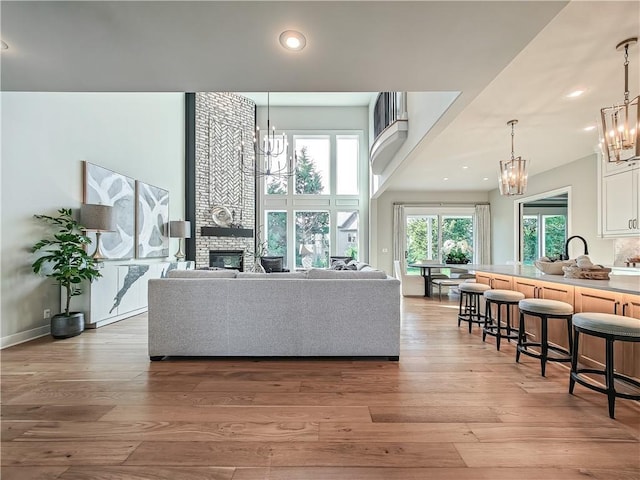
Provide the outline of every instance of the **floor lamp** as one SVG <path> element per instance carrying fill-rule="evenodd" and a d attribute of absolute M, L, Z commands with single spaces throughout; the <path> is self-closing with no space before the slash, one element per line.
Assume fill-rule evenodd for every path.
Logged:
<path fill-rule="evenodd" d="M 112 206 L 93 204 L 82 204 L 81 209 L 81 224 L 84 229 L 88 231 L 95 231 L 96 235 L 96 246 L 92 256 L 97 262 L 108 258 L 103 252 L 101 245 L 101 233 L 116 230 L 116 225 L 114 211 Z"/>
<path fill-rule="evenodd" d="M 176 260 L 181 260 L 185 258 L 185 255 L 183 250 L 182 241 L 183 238 L 191 238 L 191 229 L 189 221 L 177 220 L 179 221 L 169 221 L 169 238 L 179 238 L 179 246 L 178 250 L 175 255 Z"/>

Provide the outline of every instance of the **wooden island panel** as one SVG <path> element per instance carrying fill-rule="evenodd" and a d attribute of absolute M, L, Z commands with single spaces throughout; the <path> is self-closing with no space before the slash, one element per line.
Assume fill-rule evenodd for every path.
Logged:
<path fill-rule="evenodd" d="M 628 373 L 629 375 L 640 378 L 640 342 L 636 342 L 634 343 L 629 343 L 629 348 L 625 352 L 625 370 L 628 365 L 632 373 Z M 624 315 L 634 318 L 640 319 L 640 295 L 623 294 L 623 306 L 627 306 L 624 309 Z"/>
<path fill-rule="evenodd" d="M 634 295 L 586 288 L 576 287 L 575 304 L 576 312 L 597 312 L 623 315 L 634 318 L 640 319 L 640 295 Z M 640 377 L 640 344 L 631 342 L 617 342 L 615 346 L 614 359 L 616 369 L 622 373 L 635 377 Z M 585 351 L 581 345 L 580 352 L 586 363 L 595 361 L 600 368 L 604 363 L 604 339 L 589 337 L 585 344 Z"/>
<path fill-rule="evenodd" d="M 573 304 L 574 287 L 569 285 L 555 284 L 555 283 L 517 277 L 513 277 L 514 290 L 518 291 L 524 294 L 526 298 L 538 298 L 561 301 L 568 303 Z M 554 344 L 568 349 L 568 342 L 566 322 L 562 320 L 549 319 L 548 324 L 548 341 Z M 540 317 L 526 316 L 527 335 L 534 341 L 540 341 Z"/>
<path fill-rule="evenodd" d="M 478 283 L 487 284 L 493 289 L 513 290 L 513 277 L 508 275 L 489 273 L 476 273 L 476 280 Z"/>

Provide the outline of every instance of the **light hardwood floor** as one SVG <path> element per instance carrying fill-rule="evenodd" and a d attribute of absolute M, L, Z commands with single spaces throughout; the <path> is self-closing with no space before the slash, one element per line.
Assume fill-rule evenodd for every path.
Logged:
<path fill-rule="evenodd" d="M 606 397 L 578 386 L 574 396 L 567 394 L 568 372 L 565 366 L 550 364 L 546 379 L 539 376 L 539 362 L 526 356 L 516 365 L 514 346 L 505 342 L 498 353 L 493 338 L 483 343 L 477 329 L 471 334 L 456 325 L 456 304 L 420 298 L 403 299 L 402 349 L 399 363 L 376 359 L 293 359 L 267 360 L 233 359 L 181 359 L 150 363 L 147 355 L 145 314 L 64 340 L 41 339 L 1 351 L 2 429 L 1 471 L 3 480 L 55 479 L 272 480 L 571 480 L 575 479 L 624 480 L 640 479 L 640 404 L 627 400 L 617 400 L 617 420 L 608 419 Z"/>

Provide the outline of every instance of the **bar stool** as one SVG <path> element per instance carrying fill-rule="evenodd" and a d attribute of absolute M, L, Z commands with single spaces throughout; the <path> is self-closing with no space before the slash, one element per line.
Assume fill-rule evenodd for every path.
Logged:
<path fill-rule="evenodd" d="M 480 310 L 480 298 L 486 290 L 490 290 L 489 285 L 470 282 L 464 282 L 459 285 L 460 298 L 458 320 L 458 328 L 463 320 L 469 323 L 469 333 L 471 333 L 473 323 L 480 325 L 484 325 L 484 320 L 482 317 Z"/>
<path fill-rule="evenodd" d="M 541 376 L 545 376 L 546 362 L 571 362 L 572 340 L 571 322 L 573 311 L 573 306 L 565 302 L 535 298 L 527 298 L 519 301 L 520 319 L 517 350 L 516 353 L 516 362 L 519 362 L 520 354 L 523 353 L 529 356 L 540 359 L 541 363 Z M 548 319 L 561 319 L 565 320 L 567 324 L 568 342 L 569 348 L 568 350 L 558 346 L 548 344 L 547 327 L 547 323 Z M 527 341 L 525 325 L 525 314 L 541 318 L 541 329 L 540 342 L 533 342 Z M 540 353 L 529 351 L 527 347 L 540 347 Z M 560 356 L 549 356 L 550 351 L 560 354 Z"/>
<path fill-rule="evenodd" d="M 524 299 L 525 295 L 519 292 L 510 290 L 492 289 L 484 292 L 485 304 L 485 322 L 483 330 L 483 343 L 488 335 L 496 337 L 496 347 L 498 351 L 500 350 L 501 338 L 505 338 L 509 341 L 512 339 L 518 340 L 518 330 L 511 327 L 511 311 L 513 306 L 518 306 L 519 301 Z M 502 327 L 502 307 L 506 305 L 506 325 Z M 497 315 L 495 320 L 492 315 L 492 304 L 495 304 L 497 308 Z"/>
<path fill-rule="evenodd" d="M 575 314 L 573 320 L 574 339 L 572 353 L 569 393 L 573 394 L 574 387 L 576 382 L 590 389 L 607 395 L 609 414 L 610 418 L 614 419 L 615 401 L 616 397 L 636 400 L 640 400 L 640 394 L 634 394 L 618 392 L 615 388 L 615 380 L 619 380 L 640 389 L 640 382 L 625 375 L 615 372 L 614 363 L 614 341 L 640 342 L 640 320 L 633 318 L 611 314 L 586 312 Z M 586 368 L 578 368 L 579 338 L 580 333 L 606 339 L 605 370 Z M 602 388 L 583 376 L 583 374 L 594 374 L 604 376 L 606 388 Z"/>

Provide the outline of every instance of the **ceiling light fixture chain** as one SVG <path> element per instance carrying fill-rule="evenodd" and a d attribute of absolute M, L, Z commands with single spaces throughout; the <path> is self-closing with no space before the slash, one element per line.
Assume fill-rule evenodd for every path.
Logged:
<path fill-rule="evenodd" d="M 624 94 L 625 98 L 624 103 L 627 104 L 629 103 L 629 97 L 628 76 L 628 68 L 629 64 L 628 55 L 628 49 L 629 45 L 628 43 L 624 46 L 625 52 L 624 56 L 625 60 L 624 66 L 625 68 L 625 90 Z"/>
<path fill-rule="evenodd" d="M 640 144 L 638 140 L 640 124 L 639 95 L 630 100 L 629 83 L 629 48 L 638 42 L 636 36 L 622 41 L 616 45 L 616 50 L 624 50 L 624 101 L 620 104 L 615 104 L 611 107 L 601 108 L 602 133 L 601 146 L 605 157 L 608 162 L 617 163 L 624 161 L 640 160 Z"/>
<path fill-rule="evenodd" d="M 511 126 L 511 160 L 515 159 L 514 147 L 515 129 L 515 124 L 519 123 L 518 122 L 517 120 L 512 120 L 507 123 Z"/>

